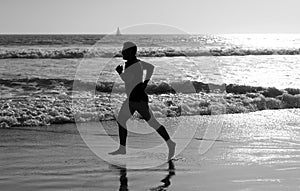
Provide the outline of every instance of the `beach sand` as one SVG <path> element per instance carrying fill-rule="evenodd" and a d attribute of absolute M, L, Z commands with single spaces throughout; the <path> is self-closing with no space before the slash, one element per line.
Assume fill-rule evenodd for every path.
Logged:
<path fill-rule="evenodd" d="M 93 131 L 100 124 L 94 123 L 80 123 L 77 128 L 75 124 L 53 125 L 46 127 L 14 127 L 0 130 L 0 187 L 4 190 L 135 190 L 184 190 L 188 191 L 211 190 L 298 190 L 300 186 L 300 109 L 287 109 L 285 110 L 267 110 L 244 114 L 233 114 L 210 116 L 183 116 L 175 118 L 159 118 L 160 122 L 165 125 L 177 144 L 177 155 L 172 165 L 164 162 L 167 150 L 161 138 L 141 121 L 130 121 L 128 142 L 129 156 L 107 158 L 113 162 L 121 161 L 123 165 L 118 166 L 102 160 L 87 145 L 85 134 L 93 137 L 92 142 L 101 144 L 100 149 L 103 153 L 115 149 L 117 144 L 111 145 L 106 141 L 118 140 L 116 122 L 110 121 L 101 123 L 103 128 Z M 129 160 L 131 155 L 130 149 L 143 149 L 135 153 L 141 153 L 145 162 L 158 162 L 156 166 L 148 168 L 133 168 L 135 161 Z M 157 145 L 163 145 L 158 149 L 153 151 L 148 149 Z"/>

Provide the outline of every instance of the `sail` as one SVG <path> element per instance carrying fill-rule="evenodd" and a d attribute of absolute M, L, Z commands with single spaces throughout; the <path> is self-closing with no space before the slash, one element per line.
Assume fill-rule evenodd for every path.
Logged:
<path fill-rule="evenodd" d="M 119 27 L 117 29 L 116 35 L 119 36 L 121 35 Z"/>

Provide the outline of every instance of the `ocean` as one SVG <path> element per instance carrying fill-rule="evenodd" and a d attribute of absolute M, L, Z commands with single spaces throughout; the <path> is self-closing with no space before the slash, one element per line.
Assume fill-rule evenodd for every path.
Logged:
<path fill-rule="evenodd" d="M 104 107 L 111 112 L 117 112 L 111 108 L 114 103 L 110 101 L 111 105 L 105 105 L 102 100 L 111 97 L 111 92 L 120 93 L 124 92 L 124 85 L 115 71 L 116 66 L 124 63 L 121 57 L 120 52 L 122 45 L 125 41 L 134 41 L 138 46 L 138 54 L 139 58 L 154 65 L 155 69 L 152 79 L 146 90 L 151 96 L 153 103 L 152 109 L 156 109 L 156 117 L 168 116 L 212 114 L 209 106 L 212 98 L 207 97 L 199 99 L 199 92 L 228 92 L 227 96 L 235 100 L 230 102 L 225 98 L 218 102 L 225 104 L 226 113 L 234 113 L 249 112 L 264 109 L 278 109 L 299 107 L 300 67 L 300 34 L 244 34 L 210 35 L 191 35 L 181 34 L 179 35 L 32 35 L 0 35 L 0 73 L 2 105 L 13 104 L 9 108 L 21 107 L 12 100 L 27 99 L 37 96 L 63 97 L 65 95 L 72 97 L 75 86 L 85 87 L 84 93 L 74 96 L 92 95 L 94 91 L 101 96 L 99 108 Z M 71 115 L 65 119 L 67 114 L 58 109 L 54 117 L 60 116 L 59 119 L 45 120 L 60 123 L 74 121 Z M 26 124 L 41 124 L 32 122 L 25 123 L 26 119 L 17 115 L 9 124 L 21 125 Z M 125 99 L 124 95 L 116 98 L 118 103 Z M 98 118 L 99 112 L 92 115 L 91 119 Z M 7 117 L 8 113 L 3 110 L 1 116 Z M 239 100 L 232 98 L 233 94 L 240 96 Z M 184 94 L 175 99 L 174 93 Z M 107 117 L 102 116 L 101 119 L 113 119 L 113 116 Z M 173 99 L 172 104 L 166 104 L 168 99 Z M 198 109 L 202 106 L 207 108 L 203 111 Z M 155 104 L 157 100 L 164 100 L 159 104 Z M 70 106 L 70 110 L 74 113 L 74 107 Z M 48 115 L 48 111 L 38 111 Z M 34 101 L 25 101 L 36 105 Z M 183 103 L 189 100 L 189 106 Z M 62 103 L 61 108 L 68 107 Z M 168 97 L 163 99 L 157 97 L 163 96 Z M 203 100 L 208 103 L 202 105 Z M 14 113 L 21 113 L 15 109 Z M 174 106 L 178 109 L 168 108 Z M 50 98 L 45 98 L 49 103 Z M 21 118 L 21 122 L 15 123 Z M 83 110 L 78 108 L 77 112 Z M 42 98 L 37 98 L 40 102 Z"/>
<path fill-rule="evenodd" d="M 85 63 L 85 68 L 94 79 L 97 75 L 101 78 L 103 76 L 92 72 L 97 68 L 113 71 L 114 66 L 108 64 L 115 58 L 119 64 L 123 62 L 120 56 L 120 50 L 124 41 L 133 41 L 139 46 L 139 57 L 154 64 L 157 68 L 152 79 L 170 82 L 173 80 L 192 80 L 208 82 L 222 81 L 225 83 L 232 83 L 244 85 L 254 85 L 267 87 L 272 86 L 280 88 L 295 88 L 299 87 L 299 73 L 300 35 L 294 34 L 260 34 L 236 35 L 121 35 L 123 36 L 103 35 L 0 35 L 0 79 L 39 78 L 47 79 L 48 78 L 73 79 L 79 64 Z M 106 75 L 102 80 L 111 81 L 117 80 Z M 84 80 L 90 77 L 85 75 Z M 216 77 L 216 69 L 218 74 Z"/>

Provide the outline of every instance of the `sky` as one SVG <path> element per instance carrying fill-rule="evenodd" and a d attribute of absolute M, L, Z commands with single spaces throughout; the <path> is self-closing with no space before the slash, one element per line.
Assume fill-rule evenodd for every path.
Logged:
<path fill-rule="evenodd" d="M 300 33 L 300 21 L 299 0 L 146 0 L 42 0 L 0 0 L 0 34 L 63 34 L 75 34 L 79 33 L 104 34 L 115 32 L 117 27 L 120 27 L 122 33 L 140 33 L 147 34 L 170 33 L 209 34 L 250 33 Z"/>

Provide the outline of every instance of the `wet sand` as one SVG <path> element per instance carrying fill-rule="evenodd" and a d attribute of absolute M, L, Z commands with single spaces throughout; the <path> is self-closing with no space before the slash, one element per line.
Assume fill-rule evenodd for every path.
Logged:
<path fill-rule="evenodd" d="M 174 135 L 174 139 L 178 144 L 187 138 L 185 134 L 174 134 L 175 130 L 184 129 L 186 133 L 190 127 L 195 127 L 197 131 L 186 148 L 176 156 L 173 164 L 164 163 L 155 167 L 144 169 L 134 169 L 123 166 L 116 166 L 102 160 L 86 145 L 74 124 L 54 125 L 47 127 L 14 127 L 10 129 L 0 129 L 0 187 L 4 190 L 135 190 L 189 190 L 193 191 L 200 190 L 298 190 L 300 186 L 300 109 L 288 110 L 268 110 L 245 114 L 234 114 L 218 116 L 200 116 L 160 119 L 168 128 L 169 132 Z M 139 149 L 163 142 L 155 133 L 137 137 L 133 133 L 129 133 L 128 143 L 131 148 L 138 145 Z M 112 138 L 117 140 L 115 122 L 108 122 L 103 126 L 110 127 L 108 133 Z M 209 128 L 219 129 L 212 124 L 220 124 L 220 135 L 207 134 Z M 107 135 L 103 132 L 96 135 L 101 141 L 105 141 Z M 96 124 L 86 123 L 81 123 L 82 127 L 91 128 Z M 114 148 L 107 144 L 102 144 L 103 151 Z M 157 159 L 162 161 L 165 147 L 156 152 L 163 155 Z M 130 130 L 137 132 L 139 126 L 133 126 Z M 150 132 L 147 128 L 139 127 L 141 131 Z M 206 152 L 205 145 L 213 144 Z M 147 155 L 149 161 L 156 157 Z"/>

